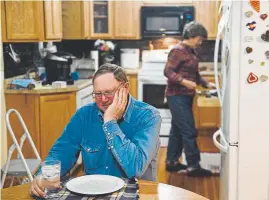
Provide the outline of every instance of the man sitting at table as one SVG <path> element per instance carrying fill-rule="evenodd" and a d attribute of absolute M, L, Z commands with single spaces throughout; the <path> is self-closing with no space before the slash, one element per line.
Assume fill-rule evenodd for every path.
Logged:
<path fill-rule="evenodd" d="M 159 147 L 159 135 L 161 120 L 160 114 L 157 109 L 143 102 L 134 99 L 129 93 L 129 84 L 126 75 L 121 67 L 111 64 L 104 64 L 95 73 L 93 79 L 93 84 L 94 90 L 93 95 L 95 102 L 89 104 L 79 109 L 73 116 L 61 135 L 57 140 L 50 151 L 46 160 L 61 160 L 61 175 L 67 174 L 76 161 L 78 153 L 81 151 L 84 165 L 84 173 L 88 175 L 91 174 L 105 174 L 119 177 L 132 178 L 136 177 L 141 179 L 155 181 L 157 180 L 156 165 L 156 159 Z M 44 188 L 42 176 L 38 175 L 33 180 L 30 187 L 30 193 L 39 196 L 44 196 Z"/>

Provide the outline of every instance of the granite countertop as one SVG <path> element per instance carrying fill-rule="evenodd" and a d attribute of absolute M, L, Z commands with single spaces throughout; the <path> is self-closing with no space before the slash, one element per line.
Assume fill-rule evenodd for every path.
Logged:
<path fill-rule="evenodd" d="M 7 94 L 47 94 L 60 93 L 75 92 L 92 85 L 92 79 L 82 79 L 75 81 L 73 85 L 67 85 L 67 87 L 65 88 L 52 88 L 52 86 L 50 85 L 46 86 L 36 87 L 36 88 L 31 90 L 27 89 L 22 89 L 18 90 L 12 89 L 7 89 L 7 85 L 9 81 L 10 83 L 10 79 L 5 81 L 5 88 L 4 93 Z"/>

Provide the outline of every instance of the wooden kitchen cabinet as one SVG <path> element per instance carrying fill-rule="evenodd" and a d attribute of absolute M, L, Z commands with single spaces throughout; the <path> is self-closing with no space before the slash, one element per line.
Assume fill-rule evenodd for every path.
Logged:
<path fill-rule="evenodd" d="M 90 1 L 90 15 L 91 13 L 90 21 L 91 19 L 90 26 L 90 38 L 93 39 L 101 39 L 99 38 L 105 39 L 112 38 L 113 36 L 113 1 L 111 1 L 105 0 L 101 1 L 93 0 L 95 1 Z"/>
<path fill-rule="evenodd" d="M 63 36 L 62 25 L 62 2 L 60 1 L 44 1 L 44 5 L 45 27 L 45 36 L 46 40 L 61 40 Z"/>
<path fill-rule="evenodd" d="M 71 117 L 76 111 L 76 103 L 75 92 L 71 93 L 56 94 L 44 95 L 15 94 L 6 94 L 6 106 L 7 110 L 13 108 L 18 110 L 24 120 L 27 127 L 35 145 L 42 159 L 43 159 L 47 156 L 48 152 L 54 143 L 56 139 L 60 136 L 66 125 L 69 121 Z M 23 131 L 17 119 L 11 116 L 11 125 L 18 139 L 23 133 Z M 34 157 L 34 154 L 29 143 L 28 142 L 24 144 L 23 153 L 27 158 Z M 8 147 L 10 146 L 12 138 L 8 137 Z"/>
<path fill-rule="evenodd" d="M 3 1 L 1 10 L 2 14 L 3 36 L 3 41 L 5 41 L 31 40 L 35 41 L 43 38 L 44 34 L 44 27 L 41 25 L 45 23 L 44 22 L 42 14 L 43 12 L 43 6 L 41 2 L 35 1 Z"/>
<path fill-rule="evenodd" d="M 113 1 L 62 1 L 63 23 L 63 39 L 109 39 L 113 37 Z"/>
<path fill-rule="evenodd" d="M 62 21 L 61 2 L 55 1 L 2 1 L 1 6 L 2 28 L 3 42 L 33 42 L 51 40 L 62 40 Z"/>
<path fill-rule="evenodd" d="M 63 23 L 63 39 L 88 39 L 90 36 L 90 24 L 91 20 L 90 19 L 91 15 L 90 14 L 90 2 L 88 1 L 63 1 L 62 3 Z"/>
<path fill-rule="evenodd" d="M 140 1 L 114 1 L 113 4 L 114 18 L 113 23 L 114 21 L 113 27 L 114 25 L 114 39 L 140 39 L 140 11 L 141 5 L 142 5 Z"/>
<path fill-rule="evenodd" d="M 130 93 L 136 100 L 138 97 L 138 87 L 137 74 L 128 74 L 127 77 L 128 81 L 129 79 L 130 89 Z"/>
<path fill-rule="evenodd" d="M 12 108 L 18 110 L 22 117 L 25 123 L 34 143 L 39 153 L 40 153 L 40 138 L 39 113 L 39 97 L 35 95 L 26 95 L 10 94 L 6 94 L 5 96 L 6 108 L 8 110 Z M 19 139 L 22 135 L 24 133 L 19 121 L 17 117 L 13 112 L 10 116 L 10 123 L 14 133 L 16 136 L 18 142 L 20 141 Z M 36 156 L 30 146 L 30 143 L 26 140 L 22 150 L 25 157 L 28 158 L 32 158 Z M 7 131 L 7 147 L 9 148 L 12 143 L 13 143 L 11 139 L 9 131 Z M 13 156 L 14 158 L 14 153 Z"/>
<path fill-rule="evenodd" d="M 195 96 L 193 107 L 193 111 L 195 120 L 195 125 L 197 129 L 216 128 L 220 127 L 221 113 L 220 103 L 218 98 L 216 97 L 207 98 L 203 96 Z M 203 75 L 203 78 L 210 82 L 215 83 L 215 77 L 212 75 Z M 199 91 L 200 90 L 208 90 L 208 89 L 198 86 Z"/>
<path fill-rule="evenodd" d="M 76 110 L 76 101 L 74 93 L 68 93 L 64 94 L 46 95 L 40 97 L 40 112 L 39 110 L 40 132 L 41 158 L 44 159 L 47 155 L 49 151 L 57 139 L 62 133 L 65 127 L 70 120 L 72 116 Z"/>
<path fill-rule="evenodd" d="M 220 1 L 212 1 L 196 0 L 198 1 L 194 1 L 193 4 L 195 8 L 195 17 L 196 21 L 197 21 L 204 25 L 208 32 L 208 39 L 212 39 L 212 40 L 216 39 L 218 22 L 219 20 L 218 12 L 220 4 Z"/>
<path fill-rule="evenodd" d="M 220 107 L 219 99 L 217 97 L 213 97 L 209 98 L 201 96 L 197 96 L 199 97 L 195 97 L 194 103 L 194 107 L 193 112 L 194 110 L 195 125 L 197 129 L 216 128 L 220 127 L 221 112 Z"/>
<path fill-rule="evenodd" d="M 62 1 L 63 23 L 63 38 L 66 39 L 140 39 L 140 12 L 141 2 L 137 1 L 80 1 Z"/>

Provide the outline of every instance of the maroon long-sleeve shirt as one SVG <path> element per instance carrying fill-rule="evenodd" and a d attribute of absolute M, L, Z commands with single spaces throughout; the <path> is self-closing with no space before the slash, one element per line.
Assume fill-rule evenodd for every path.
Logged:
<path fill-rule="evenodd" d="M 195 50 L 189 46 L 183 43 L 179 43 L 169 52 L 168 56 L 168 60 L 165 67 L 164 72 L 164 74 L 168 79 L 166 88 L 165 93 L 166 96 L 187 95 L 193 95 L 195 94 L 195 90 L 191 90 L 181 84 L 180 81 L 182 78 L 185 79 L 192 81 L 203 86 L 203 87 L 207 87 L 207 81 L 204 80 L 200 75 L 198 68 L 198 60 L 197 55 Z"/>

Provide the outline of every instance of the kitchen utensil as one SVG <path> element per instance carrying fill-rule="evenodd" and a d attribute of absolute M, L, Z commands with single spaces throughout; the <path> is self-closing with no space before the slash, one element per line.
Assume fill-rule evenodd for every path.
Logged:
<path fill-rule="evenodd" d="M 10 51 L 9 54 L 14 61 L 16 63 L 20 63 L 21 61 L 20 57 L 19 56 L 13 49 L 11 44 L 9 44 L 10 49 L 11 53 Z"/>

